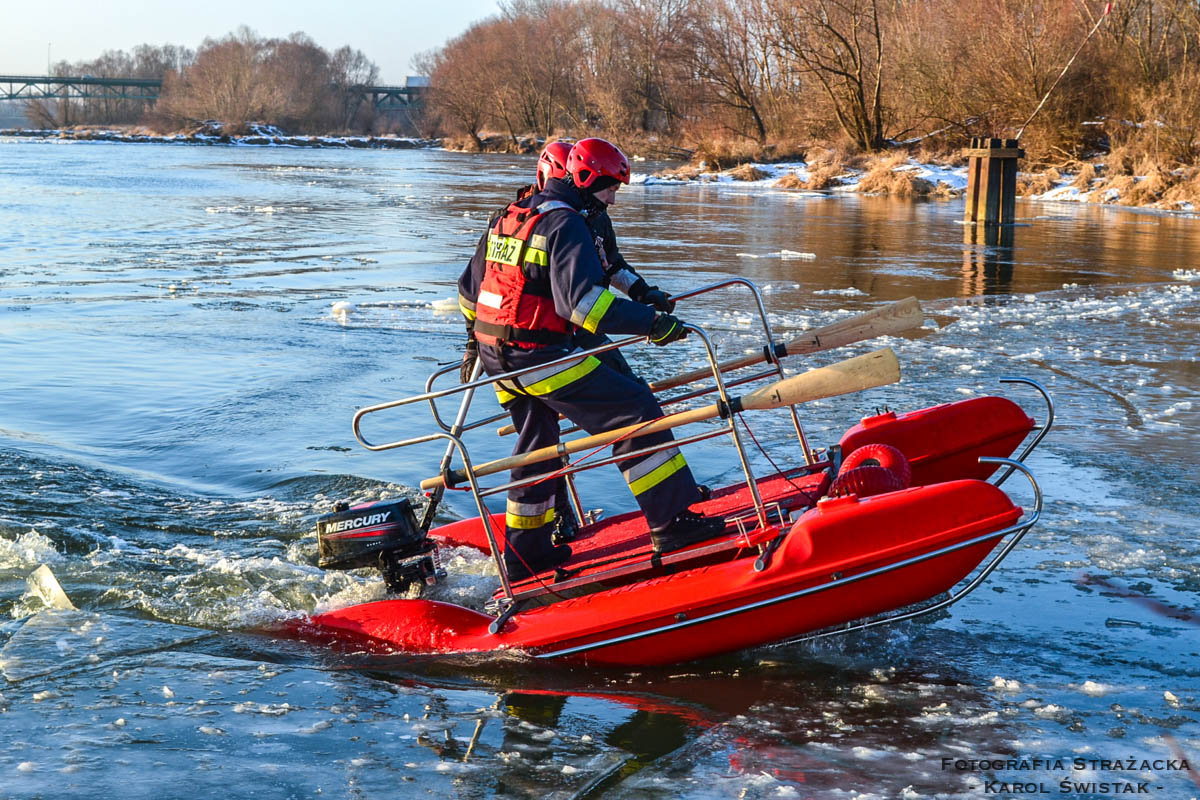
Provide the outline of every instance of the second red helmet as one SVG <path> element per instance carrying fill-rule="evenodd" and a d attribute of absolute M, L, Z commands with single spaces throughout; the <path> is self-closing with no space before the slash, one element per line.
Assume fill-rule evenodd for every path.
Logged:
<path fill-rule="evenodd" d="M 541 191 L 545 186 L 546 181 L 551 178 L 564 178 L 567 174 L 567 160 L 572 148 L 571 144 L 561 141 L 555 141 L 546 145 L 538 159 L 536 183 L 537 190 Z"/>
<path fill-rule="evenodd" d="M 582 189 L 588 188 L 601 176 L 609 177 L 627 185 L 630 180 L 630 169 L 628 159 L 617 147 L 605 140 L 597 138 L 589 138 L 578 141 L 571 149 L 566 162 L 566 172 L 571 175 L 576 186 Z"/>

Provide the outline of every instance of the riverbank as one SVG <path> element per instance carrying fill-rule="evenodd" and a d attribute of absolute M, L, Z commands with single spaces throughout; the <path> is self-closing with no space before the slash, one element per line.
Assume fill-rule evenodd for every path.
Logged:
<path fill-rule="evenodd" d="M 816 147 L 810 160 L 746 162 L 727 169 L 717 169 L 703 160 L 653 172 L 633 172 L 632 183 L 642 185 L 693 185 L 714 184 L 796 192 L 885 194 L 899 197 L 954 198 L 964 193 L 967 186 L 967 160 L 958 155 L 913 157 L 903 152 L 849 155 Z M 1118 156 L 1106 161 L 1077 162 L 1018 173 L 1017 197 L 1047 202 L 1088 203 L 1192 214 L 1200 207 L 1200 168 L 1166 170 L 1156 166 L 1137 165 L 1144 174 L 1131 174 Z M 191 130 L 159 135 L 144 128 L 119 129 L 82 126 L 58 129 L 0 129 L 0 137 L 106 142 L 318 148 L 389 149 L 442 148 L 453 151 L 474 151 L 464 140 L 386 136 L 287 135 L 274 126 L 254 125 L 244 134 L 226 133 L 218 122 L 207 122 Z M 689 151 L 644 142 L 628 149 L 635 164 L 649 160 L 681 160 Z M 538 153 L 542 141 L 520 136 L 516 148 L 507 137 L 488 135 L 483 153 Z"/>
<path fill-rule="evenodd" d="M 120 143 L 149 143 L 164 144 L 269 146 L 307 148 L 411 149 L 441 147 L 441 140 L 391 136 L 324 136 L 288 135 L 273 126 L 251 126 L 249 133 L 233 134 L 225 132 L 218 123 L 207 123 L 192 130 L 163 134 L 154 133 L 144 128 L 117 129 L 82 126 L 57 129 L 0 129 L 0 137 L 10 137 L 78 141 L 94 141 Z"/>
<path fill-rule="evenodd" d="M 647 174 L 635 174 L 632 182 L 644 185 L 694 185 L 715 184 L 782 191 L 884 194 L 902 197 L 952 198 L 966 192 L 968 167 L 962 157 L 950 157 L 940 160 L 919 160 L 899 152 L 872 156 L 858 156 L 851 163 L 820 155 L 809 162 L 746 163 L 730 169 L 710 171 L 703 162 Z M 1146 174 L 1132 175 L 1098 161 L 1019 172 L 1017 194 L 1020 198 L 1049 202 L 1089 203 L 1190 214 L 1200 208 L 1200 169 L 1167 171 L 1157 168 L 1146 169 Z"/>

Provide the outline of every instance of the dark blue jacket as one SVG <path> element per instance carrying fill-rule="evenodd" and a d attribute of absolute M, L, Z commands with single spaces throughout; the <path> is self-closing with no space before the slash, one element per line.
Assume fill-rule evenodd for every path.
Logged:
<path fill-rule="evenodd" d="M 548 265 L 526 265 L 527 275 L 534 280 L 549 280 L 557 314 L 591 333 L 647 335 L 656 315 L 652 308 L 618 297 L 606 288 L 608 281 L 594 242 L 594 236 L 582 213 L 586 201 L 573 185 L 557 179 L 549 179 L 542 192 L 517 202 L 519 206 L 528 208 L 552 201 L 564 202 L 572 208 L 551 210 L 541 219 L 534 232 L 547 238 Z M 484 274 L 487 237 L 485 233 L 467 267 L 459 279 L 459 302 L 470 327 L 475 315 L 475 306 Z"/>

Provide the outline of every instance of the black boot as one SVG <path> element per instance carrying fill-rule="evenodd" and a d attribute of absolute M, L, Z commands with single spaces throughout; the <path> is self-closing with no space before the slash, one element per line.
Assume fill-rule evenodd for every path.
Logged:
<path fill-rule="evenodd" d="M 653 551 L 660 554 L 681 549 L 693 544 L 713 538 L 723 533 L 725 529 L 725 520 L 721 517 L 707 517 L 685 508 L 664 530 L 651 533 Z"/>
<path fill-rule="evenodd" d="M 563 545 L 575 539 L 578 532 L 579 524 L 571 504 L 564 498 L 565 490 L 559 495 L 556 504 L 556 516 L 551 540 L 554 545 Z"/>
<path fill-rule="evenodd" d="M 559 545 L 543 552 L 536 556 L 518 556 L 516 552 L 506 549 L 504 556 L 507 575 L 510 582 L 517 582 L 526 580 L 536 574 L 545 572 L 566 562 L 572 555 L 571 548 L 565 545 Z"/>

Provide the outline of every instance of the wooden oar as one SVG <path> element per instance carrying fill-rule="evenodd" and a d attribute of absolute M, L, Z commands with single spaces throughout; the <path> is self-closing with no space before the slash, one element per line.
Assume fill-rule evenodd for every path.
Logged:
<path fill-rule="evenodd" d="M 886 335 L 894 335 L 920 326 L 925 319 L 918 300 L 913 296 L 806 333 L 775 346 L 775 357 L 815 353 Z M 657 392 L 677 387 L 713 376 L 711 367 L 703 367 L 687 373 L 651 383 L 651 390 Z M 766 352 L 761 351 L 722 362 L 718 365 L 722 373 L 757 364 L 767 360 Z M 496 430 L 499 436 L 506 436 L 515 432 L 515 426 L 509 424 Z"/>
<path fill-rule="evenodd" d="M 875 352 L 853 358 L 782 380 L 730 401 L 730 412 L 776 408 L 844 394 L 893 383 L 900 378 L 899 364 L 895 355 L 889 347 Z M 640 436 L 720 416 L 722 411 L 718 403 L 701 408 L 677 413 L 650 422 L 632 425 L 501 459 L 485 463 L 475 468 L 475 475 L 479 477 L 525 465 L 558 458 L 563 454 L 600 447 L 632 434 Z M 434 489 L 444 485 L 443 476 L 438 476 L 421 481 L 421 489 Z M 452 485 L 466 479 L 462 469 L 451 472 Z"/>

